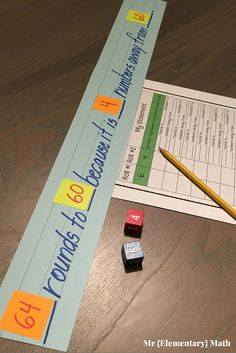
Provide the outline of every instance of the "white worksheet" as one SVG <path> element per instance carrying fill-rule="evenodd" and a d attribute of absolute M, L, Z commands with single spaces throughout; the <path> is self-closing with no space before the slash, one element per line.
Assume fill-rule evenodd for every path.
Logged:
<path fill-rule="evenodd" d="M 169 151 L 195 174 L 199 177 L 232 206 L 236 208 L 236 100 L 234 99 L 152 81 L 146 80 L 143 89 L 126 150 L 124 154 L 116 184 L 113 193 L 113 197 L 129 200 L 190 214 L 235 224 L 235 220 L 211 200 L 199 189 L 166 160 L 158 150 L 159 146 Z"/>

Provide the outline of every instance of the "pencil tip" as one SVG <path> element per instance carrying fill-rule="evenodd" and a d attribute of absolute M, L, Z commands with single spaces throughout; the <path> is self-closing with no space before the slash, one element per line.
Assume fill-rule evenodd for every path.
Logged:
<path fill-rule="evenodd" d="M 160 147 L 158 148 L 160 153 L 161 152 L 164 150 Z"/>

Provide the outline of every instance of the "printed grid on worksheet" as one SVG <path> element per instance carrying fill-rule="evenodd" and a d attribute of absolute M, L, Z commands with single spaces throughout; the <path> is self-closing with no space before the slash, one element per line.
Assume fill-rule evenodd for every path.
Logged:
<path fill-rule="evenodd" d="M 235 158 L 236 136 L 235 109 L 187 98 L 158 92 L 154 94 L 148 90 L 143 91 L 125 155 L 122 163 L 118 180 L 120 184 L 130 186 L 144 190 L 206 204 L 215 204 L 205 194 L 184 176 L 162 156 L 158 150 L 159 146 L 167 150 L 179 159 L 182 163 L 207 184 L 230 204 L 236 206 L 236 187 Z M 149 111 L 153 102 L 154 95 L 160 95 L 164 97 L 164 103 L 161 116 L 157 140 L 153 154 L 147 183 L 142 185 L 135 182 L 134 177 L 137 172 L 140 152 L 143 147 L 142 142 L 146 125 L 150 117 Z M 142 176 L 142 171 L 137 175 Z"/>

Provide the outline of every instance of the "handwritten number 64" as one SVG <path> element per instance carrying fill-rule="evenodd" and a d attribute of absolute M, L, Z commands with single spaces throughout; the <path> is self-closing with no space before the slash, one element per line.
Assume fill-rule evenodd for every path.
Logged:
<path fill-rule="evenodd" d="M 70 199 L 74 202 L 78 203 L 82 203 L 83 201 L 83 197 L 81 196 L 84 192 L 83 186 L 82 188 L 80 185 L 76 184 L 72 184 L 70 185 L 70 189 L 74 194 L 72 197 L 68 192 L 67 195 L 69 198 Z"/>
<path fill-rule="evenodd" d="M 14 316 L 16 323 L 25 329 L 31 329 L 35 324 L 35 320 L 32 316 L 28 316 L 23 319 L 23 324 L 18 318 L 18 316 L 16 312 Z M 20 301 L 19 303 L 23 305 L 18 309 L 28 314 L 31 310 L 41 311 L 41 309 L 30 304 L 23 302 L 25 301 Z"/>

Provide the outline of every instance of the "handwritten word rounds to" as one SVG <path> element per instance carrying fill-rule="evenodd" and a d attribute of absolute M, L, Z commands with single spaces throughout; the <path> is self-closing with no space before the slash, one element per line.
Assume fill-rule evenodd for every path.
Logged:
<path fill-rule="evenodd" d="M 32 339 L 40 340 L 43 335 L 51 314 L 54 303 L 52 299 L 33 294 L 28 293 L 17 290 L 15 290 L 12 295 L 9 301 L 2 318 L 0 322 L 0 329 L 27 337 L 34 338 Z"/>
<path fill-rule="evenodd" d="M 93 186 L 81 183 L 69 179 L 63 178 L 60 185 L 53 200 L 54 203 L 60 204 L 72 207 L 78 208 L 83 210 L 87 210 L 88 208 L 95 189 Z"/>

